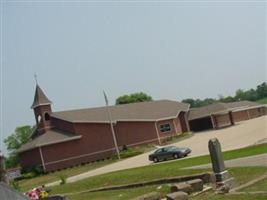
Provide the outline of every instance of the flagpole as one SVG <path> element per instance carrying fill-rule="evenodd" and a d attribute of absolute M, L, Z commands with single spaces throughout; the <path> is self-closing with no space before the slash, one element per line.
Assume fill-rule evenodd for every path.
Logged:
<path fill-rule="evenodd" d="M 106 104 L 107 114 L 108 112 L 108 117 L 110 122 L 110 126 L 111 130 L 114 143 L 117 155 L 119 160 L 121 159 L 120 156 L 120 154 L 116 138 L 114 128 L 112 122 L 112 118 L 110 110 L 108 104 L 108 100 L 105 92 L 103 91 L 104 96 Z"/>

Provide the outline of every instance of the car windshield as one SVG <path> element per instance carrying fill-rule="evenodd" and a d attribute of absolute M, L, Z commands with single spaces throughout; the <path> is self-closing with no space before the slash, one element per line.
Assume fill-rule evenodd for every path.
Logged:
<path fill-rule="evenodd" d="M 168 151 L 175 151 L 180 150 L 180 148 L 173 146 L 172 146 L 168 148 Z"/>
<path fill-rule="evenodd" d="M 159 149 L 154 152 L 155 153 L 163 152 L 162 151 L 162 149 Z"/>

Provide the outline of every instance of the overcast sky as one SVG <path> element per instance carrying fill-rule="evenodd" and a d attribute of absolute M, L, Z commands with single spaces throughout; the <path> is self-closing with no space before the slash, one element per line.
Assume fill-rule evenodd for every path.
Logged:
<path fill-rule="evenodd" d="M 155 99 L 164 99 L 181 100 L 185 98 L 203 98 L 210 97 L 217 98 L 219 94 L 226 95 L 233 95 L 238 88 L 247 89 L 255 86 L 266 80 L 266 8 L 263 1 L 244 3 L 230 1 L 214 3 L 195 2 L 181 3 L 174 1 L 152 3 L 151 1 L 122 1 L 121 3 L 109 1 L 98 3 L 83 1 L 76 3 L 39 1 L 31 2 L 10 1 L 4 0 L 1 5 L 2 64 L 1 85 L 2 113 L 1 126 L 2 139 L 12 133 L 17 126 L 34 124 L 34 116 L 30 107 L 33 100 L 35 87 L 34 73 L 37 73 L 40 86 L 53 103 L 53 111 L 100 106 L 104 105 L 102 90 L 106 91 L 112 105 L 117 97 L 129 93 L 143 91 L 149 94 Z"/>

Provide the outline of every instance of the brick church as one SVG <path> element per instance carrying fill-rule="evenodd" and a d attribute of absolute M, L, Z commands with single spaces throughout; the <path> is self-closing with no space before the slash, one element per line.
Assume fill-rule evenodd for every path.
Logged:
<path fill-rule="evenodd" d="M 22 167 L 37 166 L 42 166 L 46 172 L 52 171 L 111 157 L 115 152 L 115 144 L 110 123 L 110 119 L 107 111 L 107 107 L 90 108 L 57 112 L 53 112 L 51 106 L 52 102 L 47 97 L 37 83 L 33 103 L 31 107 L 33 110 L 36 122 L 36 128 L 32 133 L 30 141 L 21 147 L 18 151 L 20 162 Z M 159 144 L 168 137 L 174 136 L 190 130 L 188 120 L 189 104 L 182 103 L 168 100 L 159 100 L 157 101 L 145 102 L 113 106 L 109 106 L 115 138 L 119 148 L 125 145 L 129 147 L 144 144 L 152 143 Z"/>

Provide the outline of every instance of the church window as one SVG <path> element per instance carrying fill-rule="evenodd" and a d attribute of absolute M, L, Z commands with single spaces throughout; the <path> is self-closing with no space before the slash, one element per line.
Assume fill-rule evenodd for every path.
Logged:
<path fill-rule="evenodd" d="M 41 115 L 38 115 L 37 118 L 37 122 L 40 123 L 41 121 Z"/>

